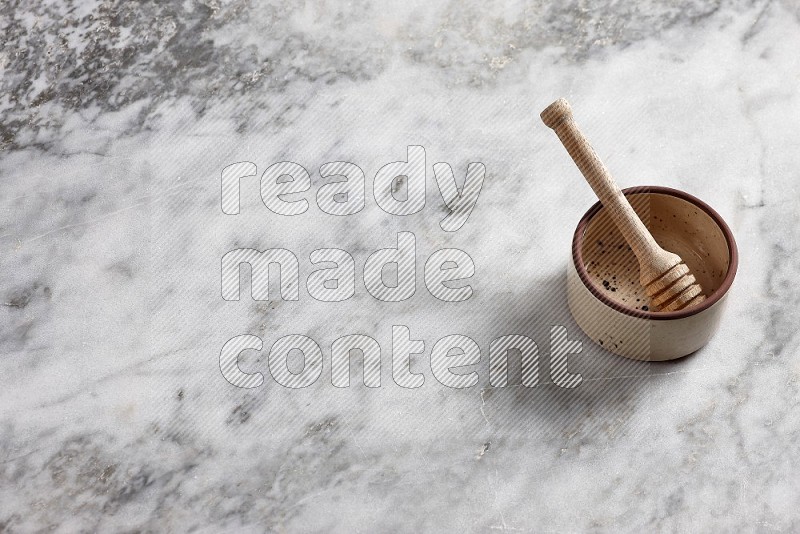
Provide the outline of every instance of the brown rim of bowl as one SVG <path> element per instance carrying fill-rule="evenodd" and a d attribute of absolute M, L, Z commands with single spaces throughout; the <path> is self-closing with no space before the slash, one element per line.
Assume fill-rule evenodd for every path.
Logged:
<path fill-rule="evenodd" d="M 592 217 L 598 213 L 602 206 L 600 202 L 595 203 L 581 219 L 574 233 L 572 243 L 572 258 L 580 278 L 589 291 L 602 302 L 608 306 L 620 312 L 633 317 L 655 320 L 667 320 L 684 318 L 697 314 L 711 307 L 725 295 L 731 286 L 738 268 L 738 249 L 731 230 L 719 214 L 707 204 L 694 196 L 682 191 L 666 187 L 656 186 L 637 186 L 621 190 L 626 195 L 647 193 L 671 195 L 683 199 L 700 208 L 710 216 L 723 232 L 729 249 L 729 266 L 722 284 L 705 300 L 701 304 L 682 310 L 671 312 L 659 312 L 645 311 L 622 305 L 612 300 L 591 283 L 584 264 L 582 252 L 580 245 L 587 226 Z"/>

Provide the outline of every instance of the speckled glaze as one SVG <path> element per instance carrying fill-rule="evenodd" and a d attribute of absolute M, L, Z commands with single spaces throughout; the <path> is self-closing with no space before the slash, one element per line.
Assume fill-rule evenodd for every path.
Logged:
<path fill-rule="evenodd" d="M 595 204 L 581 220 L 573 238 L 572 256 L 568 270 L 568 300 L 571 313 L 582 330 L 594 341 L 612 352 L 632 359 L 660 361 L 683 357 L 703 347 L 716 332 L 738 265 L 738 251 L 731 231 L 719 215 L 710 207 L 695 197 L 674 189 L 659 187 L 641 187 L 623 190 L 634 209 L 661 246 L 680 255 L 697 278 L 709 298 L 699 305 L 676 312 L 652 312 L 649 299 L 639 282 L 639 265 L 635 256 L 600 204 Z"/>

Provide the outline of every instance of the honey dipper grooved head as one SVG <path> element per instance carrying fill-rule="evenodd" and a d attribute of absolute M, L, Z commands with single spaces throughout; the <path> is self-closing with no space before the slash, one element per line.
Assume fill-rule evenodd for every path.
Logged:
<path fill-rule="evenodd" d="M 651 305 L 655 311 L 677 311 L 698 304 L 704 300 L 705 296 L 701 287 L 684 263 L 680 262 L 676 264 L 661 276 L 645 285 L 645 290 L 651 301 Z"/>

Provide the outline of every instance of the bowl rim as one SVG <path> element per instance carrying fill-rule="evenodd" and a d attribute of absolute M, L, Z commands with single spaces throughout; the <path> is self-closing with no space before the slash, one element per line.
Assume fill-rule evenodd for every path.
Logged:
<path fill-rule="evenodd" d="M 727 242 L 729 253 L 729 266 L 721 285 L 699 305 L 682 310 L 670 312 L 657 312 L 641 310 L 623 305 L 611 299 L 592 283 L 586 270 L 581 249 L 583 238 L 589 222 L 600 210 L 602 206 L 598 200 L 584 215 L 579 222 L 572 239 L 572 259 L 581 280 L 590 292 L 602 302 L 611 308 L 628 316 L 651 320 L 670 320 L 679 319 L 696 315 L 716 304 L 728 291 L 732 284 L 738 268 L 738 249 L 732 232 L 727 224 L 717 212 L 706 203 L 694 196 L 681 190 L 660 186 L 636 186 L 623 189 L 623 195 L 646 194 L 663 194 L 677 197 L 687 201 L 705 211 L 720 228 Z"/>

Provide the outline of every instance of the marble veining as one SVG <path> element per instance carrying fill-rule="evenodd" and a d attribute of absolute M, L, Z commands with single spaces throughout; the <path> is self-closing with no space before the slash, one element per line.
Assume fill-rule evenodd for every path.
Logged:
<path fill-rule="evenodd" d="M 796 148 L 800 118 L 800 8 L 794 0 L 634 2 L 286 2 L 219 1 L 147 2 L 7 1 L 0 8 L 0 248 L 0 532 L 71 531 L 406 531 L 798 531 L 800 489 L 800 284 L 800 153 Z M 720 331 L 708 346 L 684 360 L 655 364 L 623 360 L 590 343 L 569 316 L 563 285 L 572 231 L 594 197 L 537 113 L 560 95 L 569 98 L 587 135 L 622 186 L 656 184 L 682 189 L 708 202 L 728 221 L 740 246 L 740 268 Z M 239 302 L 220 296 L 220 258 L 232 248 L 288 248 L 300 262 L 300 300 L 253 301 L 246 287 Z M 257 178 L 241 180 L 241 214 L 229 216 L 220 210 L 220 173 L 227 164 L 254 162 L 259 177 L 274 162 L 295 161 L 310 172 L 309 211 L 283 218 L 263 206 Z M 372 251 L 396 245 L 398 232 L 414 232 L 417 252 L 416 293 L 406 302 L 381 303 L 364 290 L 363 267 Z M 389 215 L 376 204 L 371 183 L 382 165 L 405 159 L 409 144 L 426 148 L 426 207 L 406 217 Z M 289 333 L 307 335 L 323 349 L 323 375 L 308 389 L 286 389 L 269 377 L 269 346 Z M 339 304 L 315 301 L 305 287 L 311 251 L 325 247 L 345 249 L 355 260 L 356 286 L 354 297 Z M 470 162 L 483 162 L 487 175 L 474 211 L 458 232 L 444 232 L 438 223 L 448 213 L 431 166 L 446 161 L 461 181 Z M 424 260 L 440 248 L 462 248 L 474 261 L 473 296 L 463 303 L 442 302 L 425 290 Z M 322 164 L 349 161 L 365 172 L 365 209 L 342 218 L 324 213 L 315 202 Z M 528 389 L 512 364 L 510 387 L 493 387 L 489 381 L 489 343 L 505 334 L 527 335 L 540 346 L 539 384 Z M 365 388 L 358 362 L 346 389 L 331 385 L 331 344 L 347 333 L 370 335 L 382 350 L 380 388 Z M 478 385 L 463 389 L 445 388 L 432 374 L 429 355 L 437 339 L 454 334 L 469 336 L 479 346 Z M 263 387 L 236 389 L 220 373 L 219 354 L 224 342 L 242 333 L 261 337 L 265 350 L 242 353 L 241 369 L 265 373 Z M 572 390 L 555 385 L 547 357 L 551 325 L 563 325 L 583 349 L 568 364 L 584 381 Z M 392 325 L 404 325 L 426 348 L 410 360 L 410 369 L 425 376 L 421 388 L 403 389 L 392 378 Z"/>

